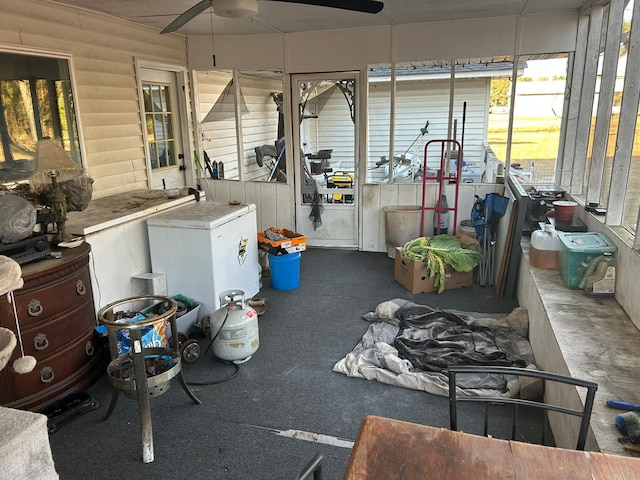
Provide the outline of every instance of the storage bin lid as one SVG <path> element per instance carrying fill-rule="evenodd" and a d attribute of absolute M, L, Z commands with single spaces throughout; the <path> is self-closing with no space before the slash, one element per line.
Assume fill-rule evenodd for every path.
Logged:
<path fill-rule="evenodd" d="M 558 231 L 558 238 L 562 247 L 567 248 L 570 252 L 581 253 L 603 253 L 608 252 L 613 253 L 616 251 L 616 247 L 607 236 L 599 232 L 566 232 Z"/>

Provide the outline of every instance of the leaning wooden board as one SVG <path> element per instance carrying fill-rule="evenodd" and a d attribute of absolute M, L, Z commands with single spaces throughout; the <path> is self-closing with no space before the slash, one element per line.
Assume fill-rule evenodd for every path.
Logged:
<path fill-rule="evenodd" d="M 392 480 L 396 479 L 411 480 L 435 479 L 440 480 L 478 479 L 553 480 L 630 480 L 640 478 L 640 459 L 596 452 L 587 452 L 549 447 L 513 441 L 502 440 L 416 424 L 382 417 L 368 416 L 362 421 L 344 476 L 344 480 Z"/>

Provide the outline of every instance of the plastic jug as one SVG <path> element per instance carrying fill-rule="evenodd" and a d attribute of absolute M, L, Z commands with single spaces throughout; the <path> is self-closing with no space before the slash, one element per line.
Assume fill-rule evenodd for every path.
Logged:
<path fill-rule="evenodd" d="M 606 252 L 593 260 L 586 272 L 583 280 L 585 293 L 590 296 L 607 297 L 613 297 L 615 294 L 615 279 L 616 275 L 615 266 L 615 259 L 611 253 Z"/>
<path fill-rule="evenodd" d="M 559 257 L 560 243 L 555 228 L 549 224 L 545 224 L 544 230 L 537 230 L 532 233 L 531 238 L 531 246 L 529 254 L 530 258 L 530 262 L 533 267 L 547 269 L 559 269 Z"/>
<path fill-rule="evenodd" d="M 434 211 L 434 236 L 440 234 L 447 234 L 448 232 L 449 217 L 448 204 L 447 199 L 445 194 L 442 194 L 441 199 L 438 200 L 436 204 L 436 208 Z M 438 224 L 438 212 L 440 212 L 440 218 Z"/>

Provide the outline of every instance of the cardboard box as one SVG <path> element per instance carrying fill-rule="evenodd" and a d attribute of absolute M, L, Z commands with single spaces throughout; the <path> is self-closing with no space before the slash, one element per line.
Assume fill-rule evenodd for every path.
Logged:
<path fill-rule="evenodd" d="M 277 228 L 271 227 L 269 230 L 276 232 L 288 238 L 275 241 L 267 238 L 265 232 L 258 232 L 258 242 L 259 248 L 273 255 L 281 255 L 304 251 L 306 248 L 306 238 L 305 236 L 283 228 Z"/>
<path fill-rule="evenodd" d="M 429 277 L 425 263 L 421 261 L 412 261 L 408 264 L 404 263 L 401 257 L 401 247 L 396 247 L 395 260 L 394 279 L 413 294 L 420 293 L 438 292 L 434 284 L 435 278 Z M 464 287 L 471 287 L 473 282 L 473 272 L 456 272 L 448 264 L 445 268 L 446 273 L 445 286 L 445 290 L 447 290 Z"/>

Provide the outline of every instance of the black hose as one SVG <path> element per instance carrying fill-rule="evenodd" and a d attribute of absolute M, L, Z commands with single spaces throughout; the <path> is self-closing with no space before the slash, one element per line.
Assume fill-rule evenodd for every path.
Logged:
<path fill-rule="evenodd" d="M 215 380 L 204 382 L 186 382 L 188 385 L 201 386 L 220 384 L 230 380 L 237 376 L 239 372 L 239 365 L 232 362 L 215 357 L 221 362 L 225 364 L 231 365 L 235 368 L 233 373 L 227 377 L 220 380 Z M 210 349 L 216 339 L 225 325 L 229 315 L 230 309 L 228 308 L 224 319 L 220 327 L 209 343 L 205 351 L 205 356 L 207 356 Z"/>

